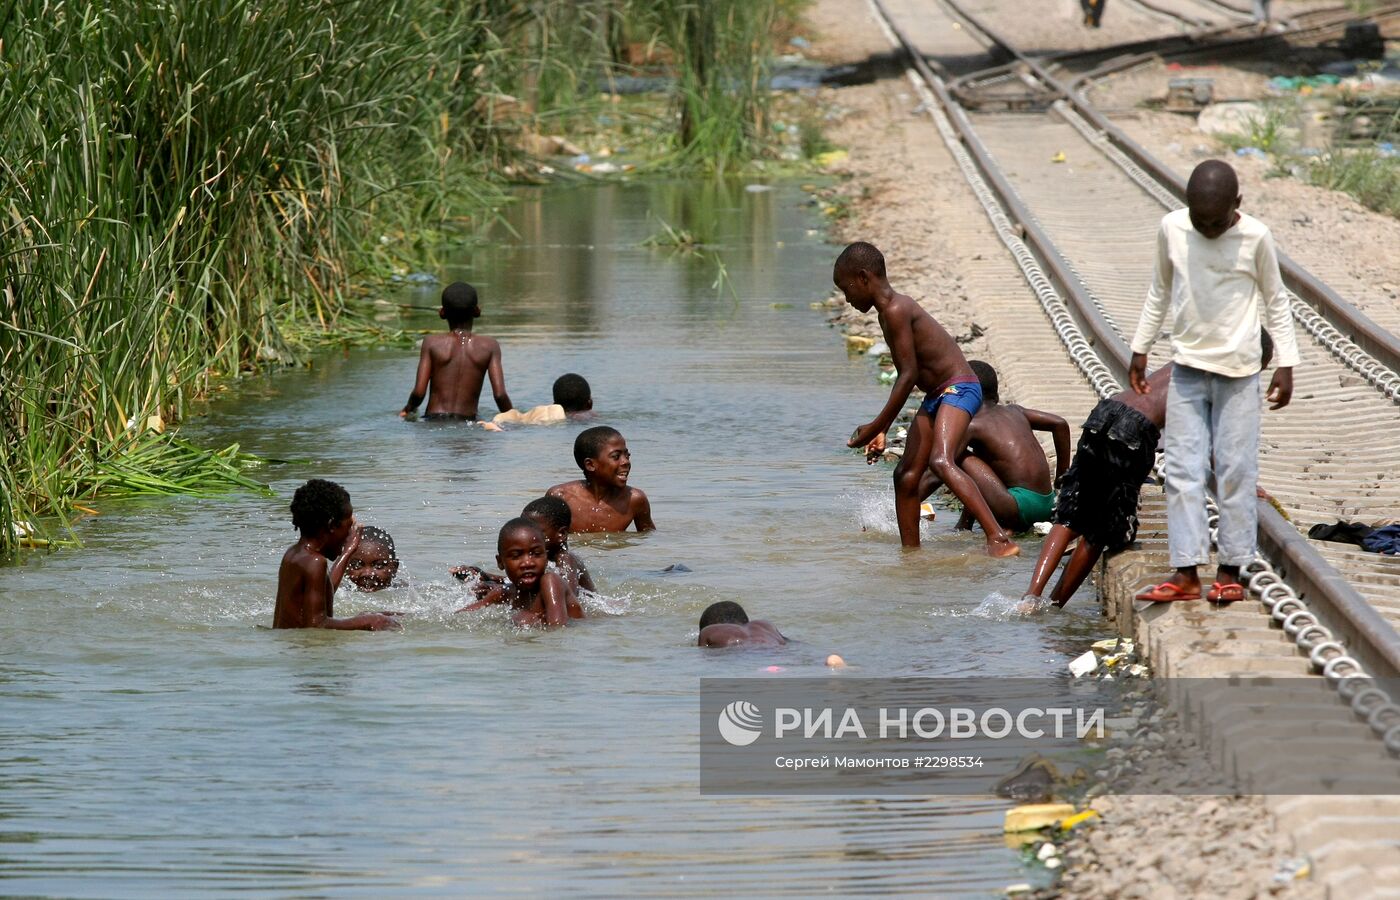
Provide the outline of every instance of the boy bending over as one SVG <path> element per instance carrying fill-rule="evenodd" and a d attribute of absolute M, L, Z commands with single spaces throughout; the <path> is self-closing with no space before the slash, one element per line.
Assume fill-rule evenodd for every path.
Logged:
<path fill-rule="evenodd" d="M 995 557 L 1015 556 L 1020 550 L 1004 527 L 999 523 L 971 477 L 957 464 L 970 420 L 981 405 L 980 385 L 955 341 L 930 314 L 909 297 L 895 292 L 886 278 L 885 259 L 878 249 L 867 242 L 849 244 L 835 262 L 833 280 L 851 306 L 864 313 L 876 309 L 881 329 L 898 373 L 888 400 L 875 420 L 858 428 L 847 445 L 856 449 L 875 442 L 875 448 L 883 447 L 884 437 L 916 385 L 925 392 L 926 398 L 909 429 L 905 450 L 894 472 L 895 505 L 901 541 L 905 547 L 918 547 L 920 503 L 924 469 L 931 467 L 934 475 L 953 492 L 984 530 L 988 554 Z"/>
<path fill-rule="evenodd" d="M 1141 486 L 1151 473 L 1162 428 L 1166 417 L 1166 397 L 1173 367 L 1169 364 L 1157 370 L 1147 381 L 1149 392 L 1140 394 L 1129 388 L 1099 402 L 1084 422 L 1073 461 L 1061 481 L 1053 519 L 1053 527 L 1042 547 L 1027 595 L 1039 598 L 1071 541 L 1082 537 L 1051 596 L 1055 605 L 1062 608 L 1080 586 L 1104 551 L 1114 553 L 1132 544 L 1138 528 L 1137 511 Z"/>

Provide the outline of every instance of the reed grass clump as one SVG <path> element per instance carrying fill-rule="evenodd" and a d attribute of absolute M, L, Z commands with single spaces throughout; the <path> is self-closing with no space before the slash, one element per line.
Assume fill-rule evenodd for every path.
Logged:
<path fill-rule="evenodd" d="M 751 150 L 761 125 L 765 27 L 773 1 L 584 0 L 527 4 L 514 0 L 307 0 L 283 5 L 250 0 L 165 0 L 120 4 L 48 0 L 11 0 L 0 9 L 0 279 L 0 555 L 17 546 L 15 524 L 63 514 L 74 499 L 119 489 L 114 477 L 186 490 L 251 486 L 242 457 L 151 438 L 143 422 L 175 423 L 213 379 L 296 359 L 323 336 L 365 325 L 349 311 L 346 288 L 418 252 L 409 236 L 489 209 L 503 198 L 497 172 L 517 154 L 518 137 L 579 98 L 595 97 L 625 40 L 673 43 L 684 124 L 676 155 L 720 170 Z"/>

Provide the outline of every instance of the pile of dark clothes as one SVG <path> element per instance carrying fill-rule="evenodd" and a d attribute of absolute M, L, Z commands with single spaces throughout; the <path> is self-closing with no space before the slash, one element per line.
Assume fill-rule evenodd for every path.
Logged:
<path fill-rule="evenodd" d="M 1400 554 L 1400 524 L 1391 524 L 1380 527 L 1375 527 L 1361 523 L 1339 521 L 1335 524 L 1318 523 L 1309 529 L 1308 536 L 1313 539 L 1334 542 L 1355 544 L 1370 552 L 1392 555 Z"/>

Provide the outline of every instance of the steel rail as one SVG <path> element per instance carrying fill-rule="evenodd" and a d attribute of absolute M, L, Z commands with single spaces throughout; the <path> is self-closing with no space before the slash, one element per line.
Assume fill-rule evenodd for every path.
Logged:
<path fill-rule="evenodd" d="M 935 65 L 907 37 L 879 0 L 871 0 L 911 66 L 922 77 L 956 131 L 957 138 L 1036 259 L 1060 294 L 1069 300 L 1069 310 L 1084 329 L 1091 349 L 1121 382 L 1126 380 L 1131 351 L 1092 298 L 1090 292 L 1018 195 L 977 134 L 965 111 L 947 88 Z M 1391 675 L 1400 674 L 1400 634 L 1328 563 L 1314 547 L 1267 502 L 1259 500 L 1260 546 L 1280 571 L 1286 572 L 1301 597 L 1321 608 L 1336 631 L 1350 642 L 1356 661 Z M 961 10 L 954 0 L 939 0 L 969 26 L 1037 70 L 1041 69 Z M 1153 167 L 1164 172 L 1165 168 L 1153 158 Z M 1079 105 L 1088 106 L 1081 96 Z"/>
<path fill-rule="evenodd" d="M 1278 252 L 1280 267 L 1287 286 L 1344 336 L 1391 371 L 1400 374 L 1400 338 L 1385 329 L 1283 252 Z M 961 19 L 1006 53 L 1012 55 L 1058 94 L 1062 95 L 1076 111 L 1155 179 L 1184 201 L 1186 181 L 1113 124 L 1088 101 L 1076 87 L 1063 82 L 1038 61 L 1018 50 L 996 32 L 967 13 L 957 0 L 940 0 Z"/>

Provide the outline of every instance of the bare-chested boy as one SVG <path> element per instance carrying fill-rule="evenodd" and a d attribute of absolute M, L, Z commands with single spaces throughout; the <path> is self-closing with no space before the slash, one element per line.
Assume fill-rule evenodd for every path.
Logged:
<path fill-rule="evenodd" d="M 414 387 L 400 415 L 406 417 L 415 411 L 426 394 L 429 399 L 422 419 L 432 421 L 471 421 L 477 418 L 479 398 L 485 377 L 489 375 L 494 399 L 501 413 L 513 408 L 506 391 L 499 343 L 492 338 L 472 333 L 473 321 L 482 314 L 475 288 L 464 282 L 455 282 L 444 289 L 439 315 L 448 322 L 448 333 L 428 335 L 424 338 Z"/>
<path fill-rule="evenodd" d="M 959 457 L 960 466 L 974 481 L 999 522 L 1012 533 L 1029 530 L 1034 523 L 1050 520 L 1055 498 L 1055 487 L 1070 464 L 1070 431 L 1067 423 L 1061 416 L 1013 404 L 1000 404 L 998 378 L 994 368 L 980 359 L 969 362 L 982 387 L 983 405 L 972 419 L 967 432 L 967 453 Z M 1035 430 L 1053 434 L 1056 457 L 1056 469 L 1053 478 L 1044 451 L 1034 435 Z M 925 498 L 941 485 L 936 475 L 927 470 L 921 493 Z M 971 528 L 971 516 L 965 510 L 958 527 Z"/>
<path fill-rule="evenodd" d="M 702 613 L 697 646 L 713 648 L 740 646 L 778 646 L 787 644 L 787 640 L 771 623 L 760 620 L 750 620 L 741 605 L 731 601 L 721 601 L 711 605 Z"/>
<path fill-rule="evenodd" d="M 954 339 L 915 300 L 894 291 L 887 279 L 884 256 L 871 243 L 859 242 L 848 245 L 835 262 L 833 280 L 851 306 L 864 313 L 876 309 L 881 329 L 898 373 L 887 402 L 875 420 L 858 428 L 848 443 L 849 447 L 883 446 L 884 437 L 916 385 L 925 392 L 926 398 L 909 429 L 905 450 L 894 472 L 895 505 L 901 541 L 905 547 L 919 547 L 920 492 L 925 468 L 932 467 L 933 474 L 955 494 L 985 531 L 988 554 L 999 558 L 1020 553 L 1007 530 L 1001 526 L 972 479 L 957 463 L 969 422 L 981 404 L 981 387 Z"/>
<path fill-rule="evenodd" d="M 570 529 L 573 533 L 626 531 L 632 525 L 640 532 L 654 529 L 649 502 L 643 491 L 627 486 L 631 468 L 631 457 L 624 438 L 617 430 L 607 426 L 595 426 L 580 433 L 575 440 L 573 452 L 576 463 L 583 472 L 584 478 L 551 487 L 545 494 L 564 500 L 570 508 L 572 522 Z"/>
<path fill-rule="evenodd" d="M 349 495 L 339 484 L 321 479 L 312 479 L 296 490 L 290 507 L 294 526 L 300 530 L 300 538 L 284 555 L 280 566 L 273 628 L 315 628 L 376 631 L 399 626 L 388 614 L 367 613 L 344 619 L 333 618 L 333 596 L 360 541 L 360 527 L 355 523 Z M 337 558 L 333 566 L 329 562 L 329 557 Z"/>
<path fill-rule="evenodd" d="M 498 533 L 497 564 L 505 573 L 510 583 L 495 587 L 482 599 L 459 610 L 464 612 L 499 603 L 507 603 L 516 611 L 511 619 L 519 627 L 541 626 L 554 627 L 566 624 L 570 616 L 566 585 L 559 575 L 548 570 L 548 561 L 544 535 L 536 524 L 529 519 L 518 517 L 507 522 Z"/>

